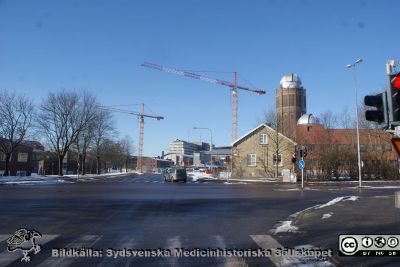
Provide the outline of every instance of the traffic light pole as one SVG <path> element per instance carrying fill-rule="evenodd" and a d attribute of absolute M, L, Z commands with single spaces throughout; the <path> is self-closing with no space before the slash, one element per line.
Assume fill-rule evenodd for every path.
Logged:
<path fill-rule="evenodd" d="M 302 189 L 304 189 L 304 168 L 301 169 L 302 183 Z M 304 161 L 304 159 L 302 156 L 302 161 Z"/>

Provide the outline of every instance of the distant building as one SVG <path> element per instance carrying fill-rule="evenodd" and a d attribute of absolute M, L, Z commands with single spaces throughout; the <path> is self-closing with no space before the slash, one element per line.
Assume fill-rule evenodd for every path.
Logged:
<path fill-rule="evenodd" d="M 164 155 L 164 159 L 171 161 L 173 165 L 178 166 L 186 167 L 191 166 L 193 165 L 193 161 L 194 155 L 179 154 L 175 153 L 168 153 Z M 198 152 L 193 152 L 196 153 Z"/>
<path fill-rule="evenodd" d="M 278 130 L 284 135 L 293 140 L 297 139 L 296 138 L 296 133 L 297 121 L 302 115 L 306 113 L 306 89 L 302 85 L 300 78 L 297 74 L 293 73 L 283 76 L 280 82 L 280 86 L 276 91 L 276 113 L 279 119 L 278 118 L 279 125 Z"/>
<path fill-rule="evenodd" d="M 201 151 L 210 151 L 210 144 L 203 142 L 189 142 L 177 139 L 170 143 L 169 153 L 163 155 L 163 159 L 167 159 L 172 161 L 174 165 L 185 167 L 192 166 L 195 160 L 200 161 L 199 157 Z"/>
<path fill-rule="evenodd" d="M 281 172 L 285 169 L 289 170 L 293 168 L 292 157 L 295 150 L 296 143 L 291 139 L 276 131 L 266 124 L 261 124 L 250 131 L 232 144 L 232 177 L 270 177 L 281 176 Z"/>
<path fill-rule="evenodd" d="M 230 146 L 228 147 L 216 147 L 211 151 L 205 151 L 195 152 L 193 156 L 193 165 L 198 167 L 201 166 L 206 166 L 210 164 L 221 167 L 225 169 L 231 169 L 231 148 Z"/>
<path fill-rule="evenodd" d="M 151 172 L 157 172 L 159 169 L 171 167 L 172 166 L 172 162 L 170 160 L 157 158 L 149 157 L 142 157 L 142 172 L 146 173 Z M 135 171 L 137 168 L 137 156 L 133 156 L 131 157 L 130 157 L 127 163 L 128 171 Z"/>
<path fill-rule="evenodd" d="M 177 139 L 170 143 L 170 146 L 169 153 L 173 154 L 184 155 L 193 155 L 194 152 L 196 152 L 204 150 L 209 150 L 210 146 L 208 143 L 200 142 L 189 142 Z"/>

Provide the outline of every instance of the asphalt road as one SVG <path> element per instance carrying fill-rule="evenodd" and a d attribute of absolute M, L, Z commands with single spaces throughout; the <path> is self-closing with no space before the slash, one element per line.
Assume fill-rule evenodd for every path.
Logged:
<path fill-rule="evenodd" d="M 338 190 L 324 187 L 316 190 L 294 190 L 285 185 L 238 183 L 229 184 L 191 180 L 186 183 L 165 183 L 161 175 L 150 174 L 138 176 L 130 175 L 85 179 L 72 183 L 49 185 L 0 185 L 0 266 L 169 266 L 276 266 L 268 257 L 156 257 L 123 257 L 115 258 L 106 256 L 107 249 L 171 250 L 174 254 L 175 248 L 196 249 L 226 248 L 231 249 L 256 249 L 261 247 L 256 237 L 271 237 L 271 231 L 278 222 L 286 220 L 290 215 L 315 205 L 325 203 L 337 197 L 353 195 L 364 197 L 385 196 L 393 196 L 395 189 L 375 190 L 358 190 L 354 189 Z M 37 239 L 42 248 L 40 252 L 32 256 L 30 264 L 20 262 L 22 252 L 8 252 L 6 240 L 19 228 L 35 229 L 42 234 L 42 238 Z M 52 250 L 62 248 L 93 248 L 104 251 L 102 257 L 79 258 L 67 257 L 52 257 Z M 299 245 L 307 238 L 304 234 L 300 237 L 274 236 L 283 246 Z M 314 237 L 318 235 L 325 236 L 329 234 L 325 228 L 324 232 L 313 233 Z M 331 225 L 332 231 L 340 229 L 340 225 Z M 331 242 L 326 242 L 328 246 L 338 245 Z M 345 264 L 339 259 L 335 264 Z M 382 226 L 386 222 L 377 219 Z M 319 246 L 324 246 L 324 242 L 319 242 Z M 398 226 L 395 230 L 400 233 Z"/>

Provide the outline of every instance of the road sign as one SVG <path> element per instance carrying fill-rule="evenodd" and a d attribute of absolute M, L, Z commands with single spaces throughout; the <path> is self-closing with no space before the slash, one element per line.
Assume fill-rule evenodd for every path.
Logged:
<path fill-rule="evenodd" d="M 305 165 L 305 164 L 304 160 L 300 160 L 299 163 L 299 167 L 300 169 L 304 169 Z"/>

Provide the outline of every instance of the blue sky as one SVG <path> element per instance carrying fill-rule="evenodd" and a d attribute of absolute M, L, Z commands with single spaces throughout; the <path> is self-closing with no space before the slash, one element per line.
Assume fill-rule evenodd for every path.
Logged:
<path fill-rule="evenodd" d="M 141 62 L 147 61 L 181 69 L 227 72 L 238 71 L 240 84 L 265 89 L 268 93 L 262 96 L 244 92 L 239 93 L 238 136 L 242 135 L 254 127 L 264 111 L 275 107 L 275 91 L 282 76 L 286 73 L 295 72 L 300 76 L 307 91 L 307 112 L 318 114 L 329 109 L 339 113 L 345 106 L 354 111 L 354 96 L 351 72 L 345 66 L 360 57 L 365 60 L 357 69 L 360 103 L 365 94 L 379 91 L 385 84 L 385 63 L 390 59 L 399 59 L 399 36 L 397 32 L 396 17 L 400 2 L 395 0 L 373 1 L 228 1 L 195 0 L 99 1 L 37 1 L 2 0 L 0 4 L 0 88 L 27 94 L 38 103 L 50 92 L 62 89 L 85 89 L 94 92 L 105 106 L 145 103 L 150 109 L 146 112 L 165 116 L 165 121 L 145 120 L 144 154 L 149 155 L 159 155 L 174 138 L 208 141 L 209 137 L 208 131 L 194 131 L 191 127 L 210 127 L 213 131 L 213 141 L 218 146 L 229 145 L 231 132 L 230 93 L 225 87 L 140 67 Z M 115 113 L 115 124 L 121 136 L 129 134 L 137 145 L 137 121 L 135 117 Z M 208 76 L 232 81 L 232 73 L 207 73 Z M 137 110 L 138 106 L 123 107 Z"/>

